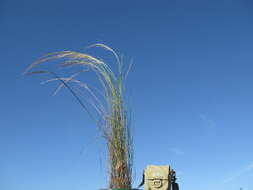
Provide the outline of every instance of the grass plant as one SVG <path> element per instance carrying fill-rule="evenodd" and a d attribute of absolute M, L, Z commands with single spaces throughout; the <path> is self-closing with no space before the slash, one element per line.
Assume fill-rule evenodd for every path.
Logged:
<path fill-rule="evenodd" d="M 129 124 L 128 112 L 125 105 L 124 99 L 125 85 L 125 81 L 131 66 L 131 64 L 126 72 L 123 71 L 123 62 L 120 56 L 111 48 L 104 44 L 93 44 L 92 48 L 97 47 L 102 48 L 112 53 L 115 58 L 117 67 L 117 72 L 113 72 L 112 67 L 102 60 L 88 54 L 72 51 L 62 51 L 48 54 L 40 58 L 29 66 L 25 72 L 27 74 L 48 74 L 54 77 L 42 83 L 45 83 L 55 81 L 59 81 L 60 83 L 55 92 L 56 93 L 65 86 L 72 94 L 93 120 L 95 120 L 96 124 L 102 132 L 102 136 L 106 139 L 108 155 L 109 183 L 109 188 L 131 188 L 132 180 L 132 169 L 133 151 L 132 136 Z M 33 71 L 33 69 L 41 64 L 47 62 L 52 62 L 61 66 L 66 67 L 78 66 L 81 70 L 67 77 L 62 77 L 54 72 L 47 70 L 37 70 Z M 92 71 L 96 74 L 97 78 L 101 85 L 101 88 L 99 92 L 89 85 L 77 79 L 77 76 L 89 70 Z M 83 99 L 78 90 L 83 89 L 88 92 L 91 98 L 91 100 Z M 103 96 L 97 95 L 101 92 Z M 93 114 L 95 109 L 96 114 Z"/>

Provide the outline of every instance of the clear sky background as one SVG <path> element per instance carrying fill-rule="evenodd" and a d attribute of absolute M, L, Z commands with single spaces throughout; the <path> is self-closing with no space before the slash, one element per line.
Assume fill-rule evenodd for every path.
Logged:
<path fill-rule="evenodd" d="M 39 85 L 46 77 L 42 76 L 26 77 L 20 76 L 26 67 L 39 57 L 47 53 L 62 50 L 86 51 L 85 47 L 94 43 L 105 43 L 124 55 L 126 64 L 133 58 L 134 64 L 127 83 L 127 101 L 132 112 L 132 125 L 134 133 L 134 145 L 135 153 L 134 162 L 135 178 L 134 187 L 141 181 L 142 171 L 148 164 L 171 165 L 178 173 L 178 181 L 182 190 L 237 190 L 241 187 L 247 190 L 253 189 L 253 138 L 253 62 L 253 2 L 249 0 L 158 0 L 154 1 L 92 0 L 75 0 L 71 1 L 61 0 L 0 0 L 0 148 L 0 190 L 96 190 L 107 187 L 106 148 L 95 125 L 67 90 L 63 90 L 56 96 L 51 95 L 58 84 Z M 93 55 L 106 55 L 99 50 L 92 50 Z M 83 76 L 84 80 L 93 80 L 91 75 Z"/>

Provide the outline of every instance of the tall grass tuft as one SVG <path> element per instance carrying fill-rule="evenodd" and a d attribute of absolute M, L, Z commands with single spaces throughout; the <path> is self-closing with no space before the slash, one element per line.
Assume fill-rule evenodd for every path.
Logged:
<path fill-rule="evenodd" d="M 112 53 L 116 60 L 118 70 L 117 72 L 113 72 L 110 65 L 99 59 L 88 54 L 72 51 L 62 51 L 48 54 L 40 58 L 29 66 L 25 72 L 27 74 L 39 74 L 46 73 L 54 77 L 44 82 L 45 83 L 53 81 L 60 81 L 60 84 L 54 93 L 57 93 L 61 88 L 66 87 L 72 94 L 89 115 L 94 120 L 101 131 L 102 135 L 106 139 L 108 154 L 109 184 L 109 188 L 131 188 L 132 180 L 132 171 L 133 151 L 132 136 L 129 124 L 128 112 L 124 103 L 124 83 L 130 68 L 125 72 L 123 72 L 123 61 L 113 49 L 104 44 L 95 44 L 89 47 L 97 47 L 102 48 Z M 33 68 L 43 63 L 59 59 L 63 61 L 55 63 L 65 67 L 76 66 L 85 67 L 79 72 L 67 77 L 60 77 L 54 72 L 46 70 L 38 70 L 32 71 Z M 76 79 L 76 76 L 88 70 L 86 69 L 93 71 L 96 75 L 101 85 L 103 96 L 99 96 L 97 92 L 87 84 Z M 86 90 L 92 98 L 88 101 L 89 102 L 84 102 L 76 87 Z M 86 103 L 91 105 L 94 110 L 90 110 Z M 92 114 L 95 109 L 96 115 Z"/>

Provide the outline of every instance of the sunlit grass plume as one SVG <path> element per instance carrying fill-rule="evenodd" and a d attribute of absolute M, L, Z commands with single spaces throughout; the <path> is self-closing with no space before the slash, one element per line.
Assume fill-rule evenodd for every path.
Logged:
<path fill-rule="evenodd" d="M 113 49 L 103 44 L 95 44 L 89 47 L 97 47 L 102 48 L 112 53 L 115 58 L 117 65 L 117 72 L 113 72 L 110 65 L 100 59 L 97 58 L 88 54 L 72 51 L 62 51 L 48 54 L 40 58 L 29 66 L 25 72 L 27 74 L 48 74 L 54 77 L 44 82 L 45 83 L 53 81 L 61 81 L 55 92 L 56 94 L 61 88 L 66 87 L 72 94 L 89 115 L 96 123 L 106 140 L 108 151 L 109 184 L 109 188 L 131 188 L 132 180 L 132 162 L 133 150 L 132 137 L 129 125 L 128 113 L 124 101 L 124 83 L 130 68 L 130 66 L 126 72 L 123 72 L 123 62 L 121 58 Z M 72 66 L 78 66 L 83 69 L 67 77 L 62 77 L 54 72 L 47 70 L 32 70 L 36 67 L 43 63 L 50 61 L 66 68 Z M 97 91 L 88 84 L 82 82 L 76 79 L 78 75 L 83 73 L 88 70 L 94 71 L 100 83 L 103 96 L 99 96 Z M 76 92 L 77 87 L 84 89 L 89 93 L 92 98 L 88 101 L 83 99 L 82 95 L 77 90 Z M 98 114 L 91 114 L 95 111 Z M 92 106 L 87 106 L 87 102 Z"/>

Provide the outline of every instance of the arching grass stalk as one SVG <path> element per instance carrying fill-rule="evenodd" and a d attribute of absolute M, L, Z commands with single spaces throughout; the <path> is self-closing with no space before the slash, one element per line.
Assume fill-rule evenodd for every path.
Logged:
<path fill-rule="evenodd" d="M 115 56 L 118 69 L 118 73 L 114 73 L 109 65 L 97 58 L 88 54 L 71 51 L 62 51 L 48 54 L 42 57 L 29 66 L 25 72 L 27 74 L 38 74 L 45 73 L 50 74 L 53 78 L 44 82 L 45 83 L 53 81 L 59 81 L 61 82 L 55 93 L 57 93 L 62 87 L 66 87 L 72 94 L 89 115 L 97 124 L 106 140 L 108 151 L 109 185 L 110 188 L 131 188 L 132 180 L 132 166 L 133 150 L 132 137 L 129 125 L 128 113 L 124 104 L 124 82 L 128 73 L 129 72 L 123 73 L 123 65 L 122 61 L 116 52 L 109 47 L 103 44 L 95 44 L 89 47 L 99 47 L 111 52 Z M 43 63 L 58 59 L 63 59 L 63 62 L 58 63 L 62 66 L 79 66 L 84 67 L 87 69 L 74 74 L 69 77 L 59 77 L 56 73 L 45 70 L 30 71 L 35 67 Z M 102 93 L 105 100 L 101 100 L 95 91 L 88 85 L 76 79 L 75 77 L 88 69 L 96 73 L 96 75 L 102 86 Z M 74 89 L 73 83 L 75 84 L 80 88 L 85 89 L 90 95 L 92 99 L 88 101 L 93 107 L 98 114 L 98 117 L 95 117 L 83 101 L 80 95 Z"/>

